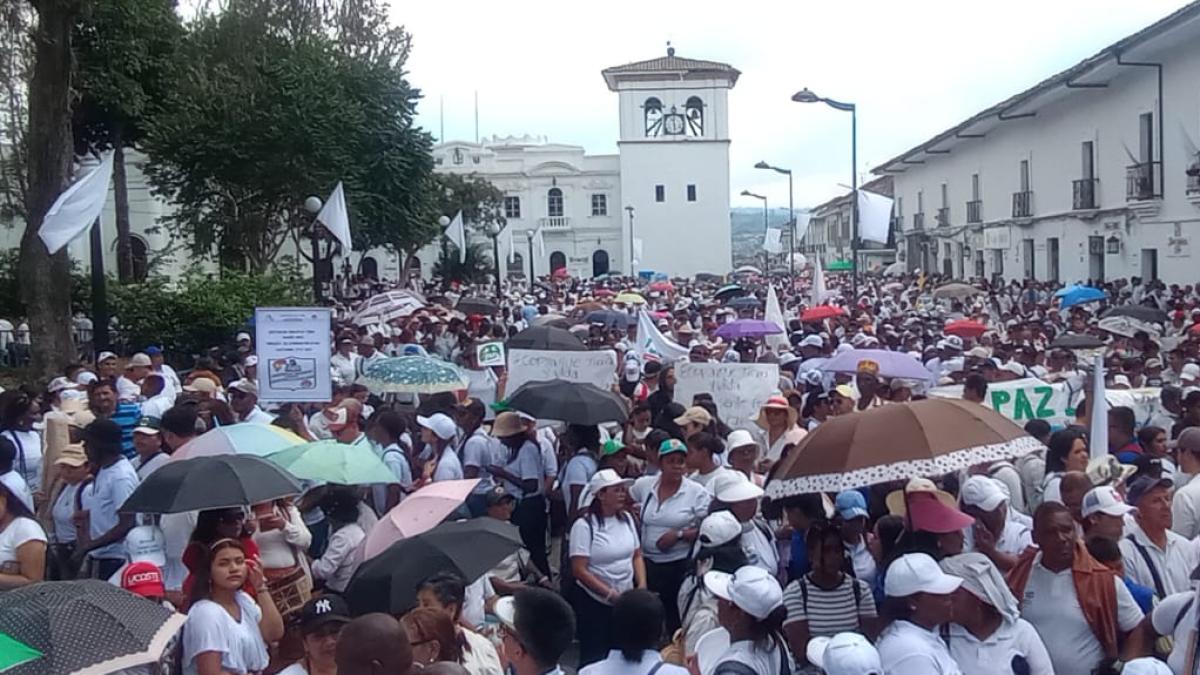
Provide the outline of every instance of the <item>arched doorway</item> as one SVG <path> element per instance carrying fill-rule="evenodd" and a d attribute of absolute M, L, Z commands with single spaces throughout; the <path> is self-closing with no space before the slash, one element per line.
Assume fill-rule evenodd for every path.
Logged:
<path fill-rule="evenodd" d="M 594 252 L 592 257 L 593 273 L 593 277 L 608 274 L 610 267 L 609 256 L 606 251 L 601 249 Z"/>
<path fill-rule="evenodd" d="M 149 271 L 148 246 L 145 240 L 138 236 L 130 236 L 130 244 L 132 264 L 132 274 L 134 281 L 140 282 L 145 281 L 148 276 Z"/>
<path fill-rule="evenodd" d="M 378 261 L 372 256 L 367 256 L 360 261 L 359 270 L 360 276 L 374 280 L 378 280 Z"/>
<path fill-rule="evenodd" d="M 407 278 L 411 279 L 415 277 L 419 278 L 421 275 L 421 259 L 415 255 L 413 255 L 408 258 L 406 266 L 407 268 Z"/>
<path fill-rule="evenodd" d="M 566 257 L 564 253 L 560 251 L 553 251 L 550 256 L 550 270 L 552 274 L 559 269 L 566 267 Z"/>

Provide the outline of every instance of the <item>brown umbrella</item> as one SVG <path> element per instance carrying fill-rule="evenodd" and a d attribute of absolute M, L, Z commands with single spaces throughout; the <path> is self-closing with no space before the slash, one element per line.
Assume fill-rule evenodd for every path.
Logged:
<path fill-rule="evenodd" d="M 773 499 L 808 493 L 831 492 L 917 477 L 937 476 L 981 463 L 1020 456 L 1045 447 L 1019 426 L 990 408 L 960 399 L 936 399 L 892 404 L 830 419 L 806 436 L 783 462 L 766 486 L 766 495 Z"/>
<path fill-rule="evenodd" d="M 965 283 L 955 282 L 945 284 L 936 288 L 932 294 L 934 298 L 964 298 L 983 293 L 982 290 Z"/>

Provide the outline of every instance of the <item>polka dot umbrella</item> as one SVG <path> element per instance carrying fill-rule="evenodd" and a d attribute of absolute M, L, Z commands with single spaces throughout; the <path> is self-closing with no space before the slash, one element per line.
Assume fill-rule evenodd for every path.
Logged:
<path fill-rule="evenodd" d="M 442 360 L 426 356 L 404 356 L 383 359 L 368 367 L 359 382 L 367 387 L 372 393 L 411 393 L 428 394 L 467 389 L 469 384 L 466 374 L 461 368 Z"/>
<path fill-rule="evenodd" d="M 4 670 L 6 675 L 102 675 L 161 661 L 170 641 L 175 637 L 187 617 L 101 580 L 81 580 L 34 584 L 0 594 L 0 634 L 41 653 L 40 657 L 20 663 Z"/>

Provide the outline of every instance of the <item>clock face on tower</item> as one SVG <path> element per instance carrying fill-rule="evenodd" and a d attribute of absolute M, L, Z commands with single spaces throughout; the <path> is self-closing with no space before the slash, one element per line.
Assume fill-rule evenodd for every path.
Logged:
<path fill-rule="evenodd" d="M 678 113 L 673 112 L 663 116 L 663 132 L 667 135 L 683 135 L 685 127 L 685 119 L 683 115 Z"/>

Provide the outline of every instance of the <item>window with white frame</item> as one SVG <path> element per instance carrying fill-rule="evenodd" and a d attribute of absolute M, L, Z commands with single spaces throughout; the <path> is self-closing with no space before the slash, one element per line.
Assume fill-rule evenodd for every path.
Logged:
<path fill-rule="evenodd" d="M 607 216 L 607 195 L 600 193 L 591 194 L 591 216 Z"/>

